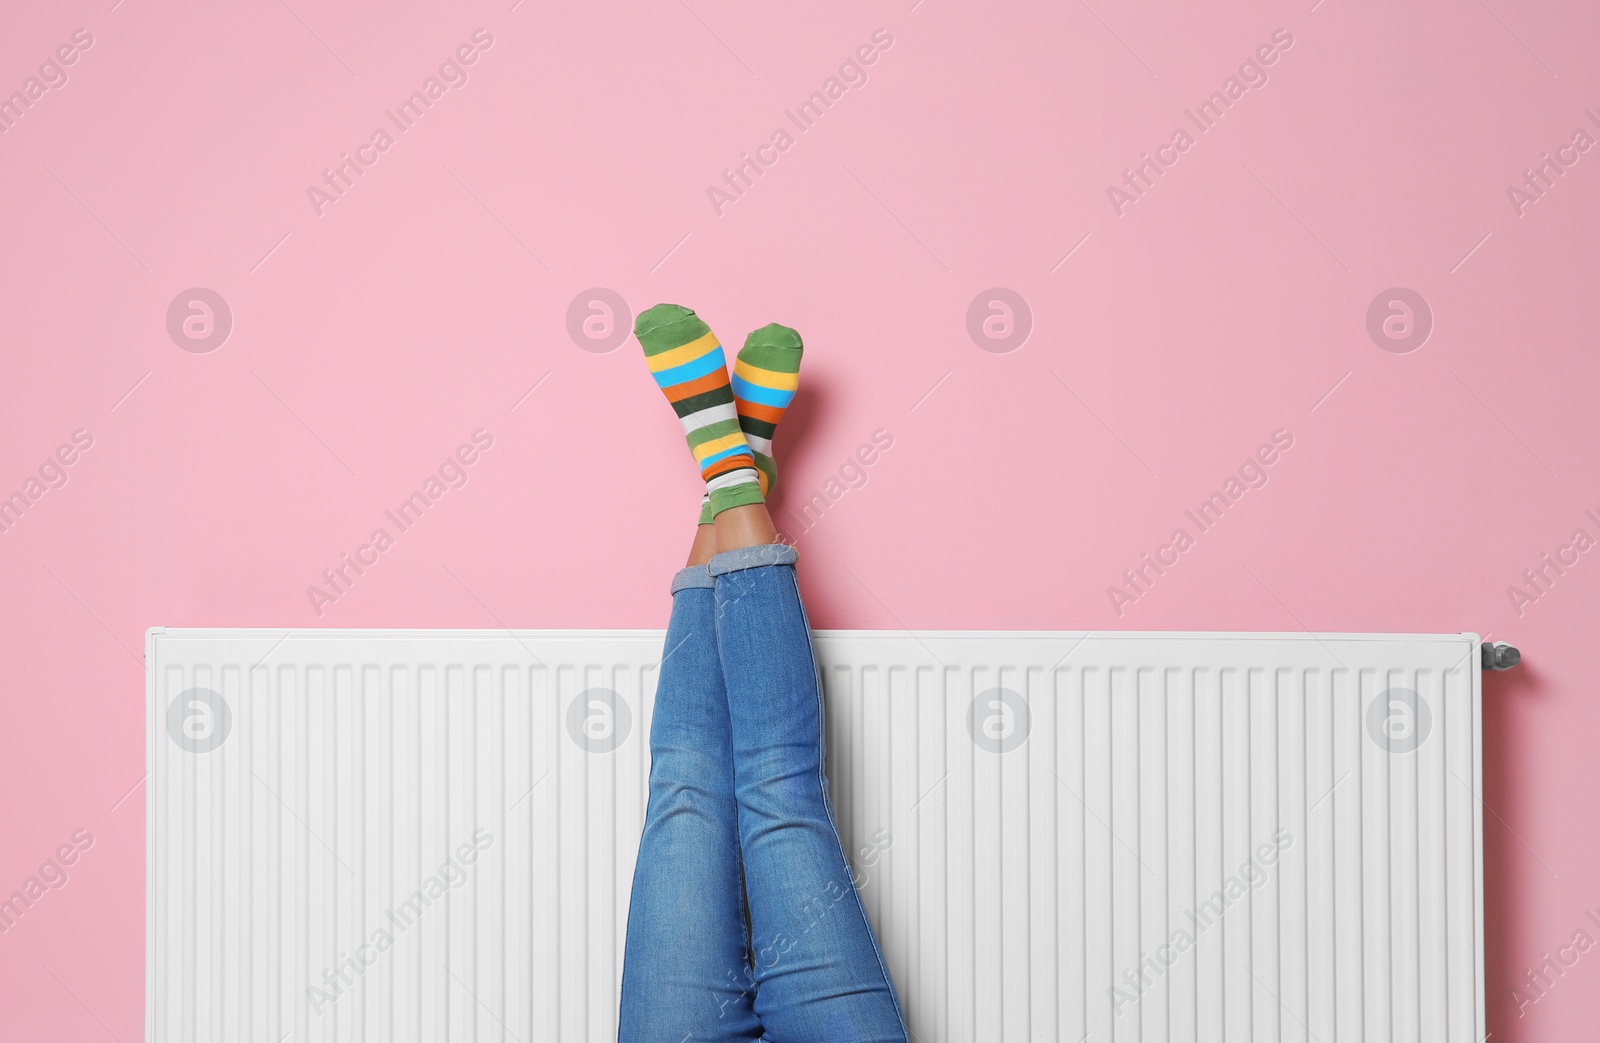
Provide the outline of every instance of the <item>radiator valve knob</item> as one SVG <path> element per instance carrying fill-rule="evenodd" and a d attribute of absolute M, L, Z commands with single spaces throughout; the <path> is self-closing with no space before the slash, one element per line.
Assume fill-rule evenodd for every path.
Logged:
<path fill-rule="evenodd" d="M 1521 655 L 1519 650 L 1514 646 L 1501 642 L 1492 642 L 1482 644 L 1482 652 L 1483 668 L 1487 670 L 1500 671 L 1508 670 L 1516 666 L 1520 661 Z"/>

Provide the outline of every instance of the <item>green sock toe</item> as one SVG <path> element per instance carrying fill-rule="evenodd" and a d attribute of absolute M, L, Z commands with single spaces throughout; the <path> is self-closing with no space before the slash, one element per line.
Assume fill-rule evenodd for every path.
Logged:
<path fill-rule="evenodd" d="M 748 334 L 741 356 L 750 351 L 749 360 L 753 365 L 785 372 L 796 372 L 803 349 L 803 342 L 799 333 L 792 328 L 775 323 L 769 324 Z"/>
<path fill-rule="evenodd" d="M 639 314 L 635 321 L 634 332 L 647 354 L 654 354 L 688 343 L 709 332 L 709 328 L 693 310 L 676 304 L 661 303 Z"/>

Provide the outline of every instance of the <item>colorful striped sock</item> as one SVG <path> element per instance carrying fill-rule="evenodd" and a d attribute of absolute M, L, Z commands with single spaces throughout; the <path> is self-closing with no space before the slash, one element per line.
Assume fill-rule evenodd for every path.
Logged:
<path fill-rule="evenodd" d="M 706 482 L 710 517 L 735 506 L 763 503 L 761 476 L 739 422 L 721 345 L 705 323 L 689 308 L 662 303 L 638 315 L 634 331 L 644 349 L 649 368 L 683 424 L 687 440 Z"/>
<path fill-rule="evenodd" d="M 777 475 L 772 450 L 772 439 L 777 425 L 795 393 L 803 350 L 802 339 L 796 330 L 773 322 L 749 334 L 737 357 L 731 383 L 740 426 L 752 451 L 755 464 L 760 473 L 763 496 L 770 496 L 776 485 Z M 712 516 L 709 502 L 702 502 L 701 524 L 708 524 Z"/>

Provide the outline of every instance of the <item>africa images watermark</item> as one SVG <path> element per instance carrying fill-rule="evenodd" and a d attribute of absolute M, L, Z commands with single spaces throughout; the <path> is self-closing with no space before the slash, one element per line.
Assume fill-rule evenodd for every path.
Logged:
<path fill-rule="evenodd" d="M 1556 184 L 1556 178 L 1565 176 L 1568 168 L 1575 166 L 1584 154 L 1596 144 L 1596 138 L 1586 129 L 1580 126 L 1571 134 L 1571 140 L 1556 147 L 1554 158 L 1547 151 L 1541 152 L 1542 162 L 1523 169 L 1523 184 L 1511 184 L 1506 190 L 1507 198 L 1519 218 L 1526 216 L 1529 206 L 1542 200 L 1550 189 Z M 1600 116 L 1590 109 L 1585 109 L 1583 115 L 1600 128 Z"/>
<path fill-rule="evenodd" d="M 393 535 L 383 526 L 375 528 L 367 541 L 356 547 L 354 553 L 342 552 L 340 563 L 322 572 L 323 586 L 309 584 L 306 590 L 311 608 L 319 618 L 323 615 L 325 605 L 336 602 L 350 590 L 367 569 L 377 564 L 382 553 L 394 546 L 399 535 L 408 531 L 419 522 L 426 511 L 444 497 L 448 489 L 459 489 L 468 484 L 471 466 L 494 445 L 494 436 L 481 427 L 472 432 L 470 443 L 462 442 L 416 490 L 392 509 L 386 509 L 383 514 L 396 530 Z"/>
<path fill-rule="evenodd" d="M 1526 971 L 1522 986 L 1511 988 L 1512 999 L 1516 1002 L 1520 1018 L 1527 1016 L 1528 1008 L 1542 1000 L 1579 960 L 1581 956 L 1596 946 L 1595 938 L 1583 927 L 1578 927 L 1567 945 L 1557 946 L 1554 957 L 1547 951 L 1540 952 L 1541 960 Z M 1585 908 L 1584 915 L 1600 932 L 1600 912 Z"/>
<path fill-rule="evenodd" d="M 1524 617 L 1527 606 L 1537 602 L 1549 593 L 1561 577 L 1581 560 L 1581 555 L 1596 545 L 1596 539 L 1582 526 L 1573 531 L 1568 541 L 1558 545 L 1553 552 L 1542 552 L 1538 565 L 1522 570 L 1524 586 L 1508 585 L 1506 592 L 1513 610 L 1518 618 Z M 1584 517 L 1600 531 L 1600 519 L 1593 510 L 1584 510 Z"/>
<path fill-rule="evenodd" d="M 64 487 L 71 478 L 68 469 L 80 459 L 81 455 L 94 445 L 94 435 L 86 428 L 79 428 L 72 432 L 70 442 L 63 442 L 21 484 L 19 488 L 8 495 L 0 494 L 0 533 L 9 532 L 35 504 L 43 498 L 47 492 Z"/>
<path fill-rule="evenodd" d="M 87 29 L 77 28 L 72 34 L 68 42 L 61 45 L 39 65 L 35 74 L 26 77 L 19 88 L 0 100 L 0 134 L 9 133 L 34 106 L 45 98 L 49 90 L 63 90 L 70 78 L 67 69 L 78 61 L 82 54 L 93 47 L 95 39 Z"/>
<path fill-rule="evenodd" d="M 419 888 L 397 906 L 388 909 L 382 916 L 387 925 L 377 927 L 367 942 L 357 947 L 354 953 L 341 952 L 335 964 L 323 972 L 322 979 L 325 986 L 307 985 L 307 996 L 313 1013 L 320 1016 L 324 1008 L 341 998 L 380 957 L 394 947 L 398 936 L 419 921 L 421 915 L 446 896 L 448 890 L 461 889 L 468 881 L 467 871 L 494 842 L 494 836 L 481 826 L 472 835 L 470 844 L 463 841 L 435 873 L 422 880 Z"/>
<path fill-rule="evenodd" d="M 870 442 L 862 442 L 824 482 L 821 488 L 798 502 L 797 509 L 782 508 L 774 510 L 774 523 L 783 527 L 793 522 L 792 530 L 781 527 L 777 533 L 778 541 L 794 546 L 799 537 L 811 531 L 830 510 L 850 491 L 864 488 L 870 480 L 869 469 L 881 461 L 882 457 L 894 444 L 894 435 L 886 427 L 872 431 Z"/>
<path fill-rule="evenodd" d="M 1253 890 L 1258 889 L 1268 881 L 1267 870 L 1276 864 L 1282 852 L 1293 844 L 1294 839 L 1287 829 L 1280 827 L 1272 836 L 1272 841 L 1260 843 L 1248 860 L 1240 864 L 1236 873 L 1227 877 L 1220 888 L 1193 910 L 1183 911 L 1193 928 L 1178 926 L 1156 953 L 1142 952 L 1139 964 L 1125 970 L 1122 977 L 1126 990 L 1114 984 L 1107 989 L 1107 995 L 1113 1002 L 1116 1016 L 1120 1017 L 1128 1006 L 1138 1002 L 1184 954 L 1194 948 L 1202 934 L 1213 926 Z"/>
<path fill-rule="evenodd" d="M 570 701 L 565 716 L 565 725 L 570 739 L 580 748 L 589 753 L 611 753 L 621 746 L 632 732 L 633 716 L 627 699 L 614 689 L 597 687 L 584 690 Z"/>
<path fill-rule="evenodd" d="M 40 865 L 37 872 L 27 878 L 19 889 L 14 891 L 0 903 L 0 934 L 8 933 L 25 914 L 51 890 L 59 890 L 67 885 L 70 878 L 67 868 L 76 864 L 83 853 L 93 847 L 96 838 L 86 829 L 80 829 L 71 834 L 70 842 L 59 845 L 55 852 Z"/>
<path fill-rule="evenodd" d="M 1266 68 L 1275 64 L 1296 42 L 1286 28 L 1277 28 L 1268 41 L 1256 48 L 1251 57 L 1239 65 L 1237 75 L 1228 75 L 1221 87 L 1197 105 L 1195 111 L 1185 108 L 1183 114 L 1201 134 L 1209 133 L 1232 107 L 1250 91 L 1264 89 L 1270 79 Z M 1124 169 L 1122 185 L 1108 185 L 1105 192 L 1116 216 L 1124 217 L 1129 206 L 1143 198 L 1159 177 L 1163 177 L 1199 140 L 1181 125 L 1170 134 L 1170 140 L 1156 147 L 1154 157 L 1142 150 L 1140 162 Z"/>
<path fill-rule="evenodd" d="M 1250 490 L 1264 488 L 1270 480 L 1269 470 L 1294 444 L 1294 436 L 1286 427 L 1272 432 L 1271 443 L 1263 443 L 1211 494 L 1194 508 L 1185 510 L 1184 516 L 1195 528 L 1193 535 L 1183 524 L 1176 528 L 1167 542 L 1157 547 L 1154 553 L 1143 552 L 1140 564 L 1122 572 L 1126 587 L 1108 585 L 1107 594 L 1113 611 L 1120 618 L 1128 606 L 1149 594 L 1159 578 L 1179 561 L 1182 554 L 1196 545 L 1198 536 L 1212 529 Z"/>
<path fill-rule="evenodd" d="M 866 68 L 876 63 L 884 52 L 892 48 L 895 39 L 885 28 L 874 29 L 868 41 L 857 47 L 838 67 L 837 73 L 826 78 L 821 86 L 792 110 L 785 108 L 783 116 L 802 135 L 815 127 L 822 116 L 850 91 L 864 88 L 869 78 Z M 769 140 L 756 147 L 754 158 L 747 152 L 741 152 L 741 162 L 723 171 L 722 188 L 712 184 L 706 188 L 706 195 L 718 217 L 723 216 L 727 207 L 741 199 L 758 178 L 763 176 L 799 140 L 781 123 L 769 136 Z"/>
<path fill-rule="evenodd" d="M 426 77 L 420 86 L 392 110 L 385 108 L 383 115 L 396 133 L 406 134 L 450 91 L 463 89 L 470 79 L 466 67 L 474 64 L 496 41 L 486 28 L 474 29 L 468 42 L 457 47 L 437 68 L 437 73 Z M 397 137 L 381 122 L 365 142 L 355 147 L 353 158 L 347 151 L 340 151 L 341 160 L 329 168 L 324 168 L 321 186 L 314 184 L 307 187 L 306 195 L 317 216 L 323 216 L 327 207 L 342 198 L 361 176 L 397 143 Z"/>
<path fill-rule="evenodd" d="M 884 855 L 894 845 L 894 837 L 888 827 L 881 827 L 874 832 L 871 844 L 862 846 L 857 859 L 844 861 L 848 882 L 830 878 L 819 891 L 801 904 L 799 913 L 805 920 L 805 926 L 796 928 L 800 937 L 785 930 L 775 931 L 770 942 L 757 948 L 756 939 L 751 942 L 750 964 L 727 972 L 728 983 L 736 991 L 719 1003 L 719 1019 L 726 1016 L 728 1005 L 754 992 L 756 986 L 752 972 L 758 968 L 769 972 L 786 956 L 800 946 L 807 936 L 820 929 L 838 903 L 863 891 L 870 881 L 868 870 L 877 865 Z"/>
<path fill-rule="evenodd" d="M 1005 754 L 1021 747 L 1031 734 L 1031 710 L 1025 697 L 1011 689 L 996 687 L 977 694 L 969 705 L 966 717 L 966 725 L 969 735 L 976 746 L 994 754 Z"/>

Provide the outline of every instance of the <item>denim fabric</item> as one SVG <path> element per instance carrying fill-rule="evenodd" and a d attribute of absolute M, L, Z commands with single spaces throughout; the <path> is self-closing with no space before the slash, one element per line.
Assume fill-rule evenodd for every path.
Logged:
<path fill-rule="evenodd" d="M 707 567 L 715 587 L 677 586 L 652 727 L 651 794 L 630 911 L 619 1039 L 624 1043 L 762 1039 L 777 1043 L 906 1043 L 907 1033 L 890 975 L 854 886 L 852 872 L 838 836 L 824 773 L 823 704 L 820 678 L 795 576 L 793 548 L 771 545 L 718 554 Z M 721 965 L 746 960 L 731 976 Z M 694 794 L 692 814 L 683 806 L 686 794 Z M 746 901 L 740 902 L 741 865 Z"/>
<path fill-rule="evenodd" d="M 673 607 L 660 669 L 650 733 L 651 757 L 648 805 L 633 882 L 627 930 L 618 1038 L 625 1043 L 672 1043 L 761 1039 L 761 1027 L 754 1013 L 732 770 L 730 719 L 714 631 L 714 591 L 704 567 L 682 570 L 674 580 Z"/>
<path fill-rule="evenodd" d="M 708 574 L 714 578 L 733 572 L 768 565 L 784 564 L 793 565 L 797 561 L 798 551 L 794 546 L 780 543 L 749 546 L 714 555 L 706 567 Z"/>
<path fill-rule="evenodd" d="M 714 588 L 714 579 L 705 565 L 698 566 L 687 566 L 676 573 L 670 587 L 670 593 L 674 595 L 683 589 L 696 588 Z"/>

